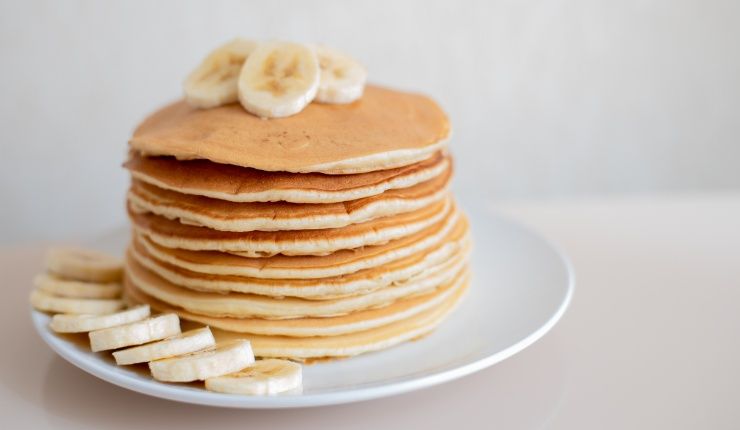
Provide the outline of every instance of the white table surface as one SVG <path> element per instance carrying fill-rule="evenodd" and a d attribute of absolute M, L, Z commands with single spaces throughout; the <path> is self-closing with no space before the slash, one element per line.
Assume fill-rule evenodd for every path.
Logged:
<path fill-rule="evenodd" d="M 34 333 L 28 315 L 27 297 L 32 276 L 41 268 L 42 244 L 0 250 L 0 274 L 5 293 L 0 320 L 0 414 L 3 428 L 66 429 L 98 428 L 123 429 L 143 428 L 216 429 L 226 428 L 375 429 L 405 428 L 600 429 L 655 428 L 678 429 L 740 429 L 740 193 L 708 195 L 610 198 L 574 201 L 491 204 L 491 210 L 523 222 L 560 244 L 573 260 L 578 286 L 571 308 L 553 331 L 527 350 L 491 368 L 458 381 L 402 396 L 342 406 L 286 411 L 244 411 L 199 407 L 146 397 L 102 382 L 56 357 Z"/>

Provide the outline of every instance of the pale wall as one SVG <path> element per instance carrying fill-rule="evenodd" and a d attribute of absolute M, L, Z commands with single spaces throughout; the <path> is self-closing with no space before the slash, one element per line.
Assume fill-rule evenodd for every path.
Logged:
<path fill-rule="evenodd" d="M 123 198 L 128 179 L 120 166 L 131 129 L 147 112 L 180 95 L 181 80 L 210 48 L 237 35 L 322 42 L 349 52 L 367 65 L 372 82 L 431 93 L 450 114 L 456 131 L 452 145 L 458 164 L 457 189 L 486 197 L 511 198 L 673 190 L 717 189 L 740 186 L 740 25 L 740 2 L 684 0 L 662 1 L 526 1 L 470 2 L 384 1 L 348 2 L 333 1 L 251 2 L 181 1 L 36 1 L 2 2 L 0 9 L 0 173 L 0 243 L 68 237 L 124 223 Z"/>

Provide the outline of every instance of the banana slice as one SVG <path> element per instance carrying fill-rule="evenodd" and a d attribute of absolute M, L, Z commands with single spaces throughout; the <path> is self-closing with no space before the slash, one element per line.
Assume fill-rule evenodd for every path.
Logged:
<path fill-rule="evenodd" d="M 184 332 L 178 335 L 156 342 L 113 352 L 113 355 L 118 365 L 126 365 L 147 362 L 191 353 L 214 347 L 215 341 L 209 327 L 202 328 Z"/>
<path fill-rule="evenodd" d="M 72 314 L 92 314 L 96 315 L 112 313 L 125 307 L 124 301 L 116 299 L 83 299 L 60 297 L 54 296 L 42 291 L 34 290 L 30 296 L 30 302 L 35 309 L 48 312 Z"/>
<path fill-rule="evenodd" d="M 40 290 L 56 296 L 76 298 L 105 299 L 116 298 L 120 296 L 122 291 L 122 286 L 117 283 L 95 283 L 66 280 L 50 274 L 39 274 L 33 279 L 34 286 Z"/>
<path fill-rule="evenodd" d="M 239 101 L 247 111 L 264 118 L 274 118 L 290 116 L 299 112 L 314 99 L 319 85 L 319 63 L 314 50 L 303 44 L 283 42 L 272 42 L 258 46 L 246 60 L 240 74 L 238 84 Z"/>
<path fill-rule="evenodd" d="M 320 69 L 320 81 L 318 91 L 315 100 L 320 103 L 339 104 L 345 104 L 350 103 L 360 98 L 363 94 L 367 76 L 367 72 L 363 66 L 351 58 L 341 53 L 325 47 L 317 47 L 316 52 L 319 61 Z"/>
<path fill-rule="evenodd" d="M 297 363 L 285 360 L 273 359 L 256 360 L 256 362 L 240 371 L 231 374 L 205 379 L 205 386 L 207 390 L 232 394 L 265 395 L 282 393 L 300 387 L 302 383 L 302 367 Z"/>
<path fill-rule="evenodd" d="M 119 326 L 93 331 L 89 333 L 91 348 L 93 352 L 115 349 L 142 344 L 163 339 L 169 337 L 180 334 L 179 317 L 175 314 L 165 314 L 143 320 Z"/>
<path fill-rule="evenodd" d="M 210 108 L 238 101 L 237 84 L 240 72 L 245 61 L 258 45 L 255 41 L 237 38 L 217 48 L 207 56 L 199 66 L 189 75 L 184 83 L 184 91 L 187 102 L 192 106 L 200 108 Z"/>
<path fill-rule="evenodd" d="M 64 333 L 78 333 L 94 331 L 122 325 L 142 320 L 150 316 L 150 311 L 149 305 L 142 305 L 123 311 L 106 315 L 78 315 L 58 314 L 53 316 L 50 326 L 55 332 Z"/>
<path fill-rule="evenodd" d="M 63 278 L 86 282 L 97 282 L 104 283 L 121 281 L 122 278 L 123 268 L 121 260 L 109 255 L 96 251 L 78 248 L 52 248 L 47 251 L 46 258 L 46 266 L 48 270 Z"/>
<path fill-rule="evenodd" d="M 150 362 L 149 367 L 154 378 L 161 381 L 174 382 L 187 382 L 215 377 L 239 371 L 254 362 L 254 358 L 250 342 L 245 340 L 234 340 L 218 344 L 213 349 L 179 357 L 169 358 Z"/>

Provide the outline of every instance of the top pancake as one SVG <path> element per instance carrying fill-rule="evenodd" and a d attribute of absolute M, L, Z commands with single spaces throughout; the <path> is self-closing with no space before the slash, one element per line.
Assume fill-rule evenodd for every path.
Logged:
<path fill-rule="evenodd" d="M 200 159 L 268 171 L 284 171 L 300 173 L 317 172 L 332 174 L 359 173 L 405 166 L 425 159 L 442 147 L 450 132 L 449 120 L 439 106 L 427 97 L 367 85 L 364 96 L 353 104 L 341 105 L 311 103 L 299 114 L 285 118 L 264 120 L 248 113 L 237 103 L 210 109 L 191 108 L 185 101 L 178 101 L 154 113 L 136 129 L 130 141 L 130 147 L 147 155 L 169 155 L 181 159 Z"/>

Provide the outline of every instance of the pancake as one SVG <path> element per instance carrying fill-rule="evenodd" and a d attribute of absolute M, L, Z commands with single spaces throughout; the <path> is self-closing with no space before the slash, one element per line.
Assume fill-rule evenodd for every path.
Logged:
<path fill-rule="evenodd" d="M 324 256 L 289 256 L 279 255 L 261 258 L 251 258 L 215 251 L 195 251 L 169 248 L 156 244 L 142 235 L 138 235 L 135 240 L 154 258 L 180 268 L 196 272 L 217 275 L 228 275 L 270 279 L 308 279 L 340 276 L 384 265 L 438 245 L 447 238 L 458 222 L 458 213 L 454 210 L 443 220 L 415 234 L 377 246 L 371 246 L 353 250 L 343 250 Z"/>
<path fill-rule="evenodd" d="M 429 272 L 445 262 L 466 253 L 469 247 L 468 228 L 466 221 L 462 219 L 450 233 L 447 239 L 440 244 L 427 250 L 416 253 L 384 265 L 341 276 L 316 279 L 266 279 L 226 275 L 214 275 L 195 272 L 175 266 L 157 259 L 147 252 L 145 247 L 134 241 L 129 249 L 131 256 L 139 264 L 175 285 L 198 291 L 221 293 L 237 292 L 277 297 L 295 297 L 318 300 L 365 294 L 407 279 L 425 271 Z"/>
<path fill-rule="evenodd" d="M 274 319 L 309 317 L 330 317 L 376 307 L 384 306 L 403 298 L 432 291 L 448 282 L 464 269 L 466 264 L 465 255 L 460 255 L 425 273 L 417 275 L 391 286 L 362 295 L 326 300 L 307 300 L 293 297 L 285 298 L 277 298 L 252 294 L 234 293 L 223 294 L 200 292 L 180 287 L 167 281 L 141 265 L 128 253 L 125 263 L 127 279 L 138 289 L 157 299 L 196 314 L 217 317 L 234 317 L 239 318 L 256 317 Z"/>
<path fill-rule="evenodd" d="M 178 308 L 156 299 L 140 291 L 127 279 L 124 284 L 124 294 L 131 303 L 147 304 L 156 311 L 164 313 L 175 312 L 181 318 L 231 332 L 280 336 L 304 337 L 321 336 L 335 336 L 369 329 L 392 323 L 418 314 L 441 304 L 458 290 L 466 286 L 469 276 L 468 272 L 463 272 L 451 281 L 443 285 L 433 292 L 399 300 L 385 307 L 364 310 L 330 318 L 302 318 L 277 320 L 256 318 L 227 318 L 210 317 L 197 314 Z"/>
<path fill-rule="evenodd" d="M 404 342 L 420 338 L 428 334 L 447 318 L 460 302 L 467 290 L 466 284 L 440 305 L 408 318 L 375 328 L 353 333 L 337 336 L 315 337 L 306 337 L 270 336 L 238 333 L 214 329 L 213 333 L 218 342 L 238 338 L 246 338 L 250 341 L 254 354 L 259 357 L 286 358 L 296 360 L 347 357 L 388 348 Z"/>
<path fill-rule="evenodd" d="M 443 173 L 450 163 L 450 157 L 439 152 L 425 160 L 408 166 L 353 175 L 328 175 L 320 173 L 305 173 L 269 172 L 200 160 L 178 160 L 173 157 L 144 157 L 133 151 L 124 165 L 134 178 L 160 188 L 187 194 L 199 195 L 234 202 L 266 202 L 283 201 L 297 203 L 330 203 L 355 200 L 380 194 L 390 189 L 407 188 L 428 180 Z"/>
<path fill-rule="evenodd" d="M 449 166 L 444 174 L 409 188 L 390 190 L 378 195 L 346 202 L 319 204 L 306 204 L 282 202 L 257 202 L 237 203 L 200 196 L 190 195 L 162 189 L 134 179 L 128 195 L 128 199 L 134 210 L 151 212 L 172 219 L 178 219 L 183 223 L 203 226 L 222 231 L 242 232 L 255 230 L 266 231 L 337 228 L 378 218 L 416 210 L 441 200 L 447 196 L 447 186 L 451 176 L 451 169 Z"/>
<path fill-rule="evenodd" d="M 444 146 L 450 132 L 449 122 L 443 111 L 428 97 L 391 90 L 368 85 L 362 98 L 353 103 L 344 105 L 311 103 L 299 114 L 285 118 L 264 120 L 248 113 L 237 103 L 209 109 L 192 108 L 184 101 L 178 101 L 154 113 L 137 128 L 129 143 L 131 148 L 144 154 L 173 156 L 182 160 L 201 159 L 266 171 L 284 171 L 297 173 L 320 172 L 331 174 L 361 173 L 404 166 L 423 160 Z"/>
<path fill-rule="evenodd" d="M 187 225 L 150 213 L 139 213 L 129 210 L 129 216 L 136 231 L 143 234 L 153 242 L 165 247 L 193 250 L 207 250 L 228 252 L 248 257 L 265 257 L 278 254 L 289 255 L 325 255 L 344 249 L 354 249 L 366 246 L 379 245 L 414 234 L 439 221 L 448 214 L 452 206 L 451 199 L 447 199 L 415 211 L 376 219 L 366 222 L 335 229 L 298 230 L 269 232 L 258 231 L 246 232 L 224 232 L 197 226 Z"/>

